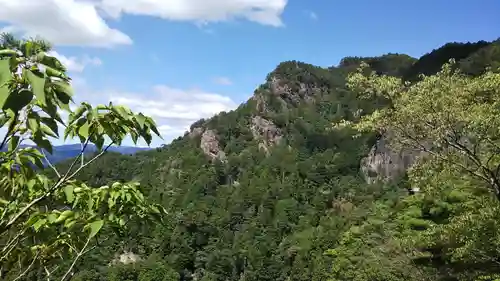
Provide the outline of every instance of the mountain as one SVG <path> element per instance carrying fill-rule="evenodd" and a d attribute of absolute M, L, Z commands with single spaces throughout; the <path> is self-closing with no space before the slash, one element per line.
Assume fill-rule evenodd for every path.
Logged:
<path fill-rule="evenodd" d="M 480 42 L 473 43 L 450 43 L 417 59 L 403 54 L 389 54 L 378 57 L 347 57 L 336 66 L 323 68 L 296 61 L 281 62 L 257 89 L 251 99 L 233 111 L 220 113 L 212 118 L 195 122 L 188 133 L 162 148 L 125 155 L 110 153 L 85 169 L 78 178 L 98 187 L 112 180 L 137 180 L 144 186 L 150 199 L 160 203 L 170 212 L 168 218 L 153 229 L 143 229 L 138 225 L 133 225 L 129 236 L 110 235 L 93 254 L 83 260 L 80 272 L 72 280 L 140 280 L 141 269 L 153 267 L 170 272 L 177 272 L 180 280 L 260 280 L 473 280 L 480 275 L 492 276 L 500 270 L 495 260 L 467 259 L 458 252 L 452 256 L 445 254 L 456 236 L 430 237 L 426 231 L 428 225 L 435 224 L 445 225 L 452 217 L 446 215 L 466 205 L 458 205 L 460 194 L 450 193 L 443 197 L 409 196 L 405 173 L 411 163 L 405 153 L 387 150 L 383 137 L 375 133 L 365 133 L 353 138 L 357 133 L 348 128 L 332 131 L 332 124 L 342 119 L 355 121 L 362 115 L 387 106 L 390 102 L 381 98 L 360 99 L 346 87 L 346 77 L 364 61 L 376 72 L 415 81 L 421 73 L 435 74 L 448 59 L 455 59 L 462 70 L 471 75 L 478 75 L 487 67 L 498 67 L 498 42 Z M 92 267 L 96 260 L 106 265 L 120 253 L 133 253 L 143 259 L 139 263 Z M 500 253 L 488 253 L 499 258 Z"/>
<path fill-rule="evenodd" d="M 45 152 L 48 160 L 53 164 L 58 163 L 65 160 L 70 159 L 75 157 L 81 153 L 81 148 L 82 148 L 80 144 L 69 144 L 67 145 L 53 146 L 53 152 L 52 154 Z M 122 146 L 111 146 L 107 151 L 116 152 L 122 154 L 134 154 L 140 151 L 146 151 L 151 149 L 147 147 Z M 96 152 L 97 148 L 93 144 L 89 144 L 86 149 L 86 154 L 91 154 Z"/>

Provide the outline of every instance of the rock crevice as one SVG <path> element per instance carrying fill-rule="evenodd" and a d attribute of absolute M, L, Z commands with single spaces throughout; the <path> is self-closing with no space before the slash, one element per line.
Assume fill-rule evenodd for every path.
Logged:
<path fill-rule="evenodd" d="M 211 160 L 215 160 L 217 159 L 223 161 L 227 158 L 226 157 L 225 153 L 220 147 L 219 141 L 216 134 L 214 130 L 208 129 L 206 129 L 201 136 L 201 138 L 200 147 L 207 156 L 211 158 Z"/>
<path fill-rule="evenodd" d="M 401 178 L 412 165 L 414 165 L 419 158 L 425 154 L 421 151 L 401 148 L 396 148 L 390 145 L 390 140 L 386 137 L 381 137 L 371 149 L 368 155 L 362 159 L 360 165 L 361 171 L 367 183 L 371 184 L 379 181 L 386 182 L 396 181 Z"/>
<path fill-rule="evenodd" d="M 254 116 L 251 120 L 251 129 L 254 139 L 263 141 L 258 146 L 267 151 L 269 148 L 277 144 L 279 144 L 283 137 L 282 131 L 271 121 L 264 118 L 260 116 Z"/>

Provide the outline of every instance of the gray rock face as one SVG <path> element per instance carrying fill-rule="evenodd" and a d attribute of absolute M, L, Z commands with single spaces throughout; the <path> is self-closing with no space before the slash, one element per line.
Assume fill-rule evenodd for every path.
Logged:
<path fill-rule="evenodd" d="M 190 131 L 188 135 L 190 138 L 194 138 L 202 134 L 203 132 L 203 128 L 201 127 L 198 127 L 194 128 Z"/>
<path fill-rule="evenodd" d="M 276 77 L 272 77 L 269 83 L 271 91 L 274 95 L 279 96 L 283 100 L 284 104 L 292 104 L 296 105 L 304 101 L 309 103 L 314 101 L 314 95 L 318 94 L 321 90 L 320 88 L 310 85 L 301 82 L 298 86 L 298 90 L 294 90 L 284 81 Z"/>
<path fill-rule="evenodd" d="M 252 99 L 256 101 L 256 109 L 258 112 L 263 113 L 268 112 L 268 107 L 266 103 L 266 101 L 263 95 L 261 94 L 255 94 L 257 95 L 252 96 L 251 100 Z"/>
<path fill-rule="evenodd" d="M 267 151 L 269 147 L 277 144 L 282 140 L 283 135 L 280 129 L 271 121 L 264 118 L 260 116 L 254 116 L 251 121 L 251 130 L 254 138 L 264 141 L 258 145 L 259 147 Z"/>
<path fill-rule="evenodd" d="M 208 129 L 203 132 L 203 133 L 201 137 L 201 141 L 200 146 L 204 153 L 213 160 L 217 159 L 223 161 L 225 160 L 226 156 L 224 152 L 219 146 L 219 142 L 217 138 L 217 136 L 213 130 Z"/>
<path fill-rule="evenodd" d="M 280 79 L 276 77 L 272 77 L 270 81 L 270 87 L 273 94 L 284 96 L 289 95 L 292 93 L 292 89 L 290 87 L 287 83 L 283 83 Z"/>
<path fill-rule="evenodd" d="M 398 179 L 404 175 L 408 168 L 415 164 L 418 159 L 425 154 L 424 152 L 415 150 L 405 149 L 396 149 L 391 147 L 387 138 L 382 137 L 372 148 L 367 156 L 361 160 L 361 171 L 367 183 L 371 184 L 379 181 L 386 182 L 390 182 Z"/>

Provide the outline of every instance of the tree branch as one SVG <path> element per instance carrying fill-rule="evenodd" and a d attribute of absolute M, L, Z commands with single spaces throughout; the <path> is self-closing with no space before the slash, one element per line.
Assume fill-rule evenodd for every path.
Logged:
<path fill-rule="evenodd" d="M 90 140 L 90 138 L 88 138 L 85 142 L 81 150 L 80 154 L 76 157 L 68 169 L 63 177 L 64 178 L 59 178 L 58 182 L 62 180 L 69 175 L 74 166 L 82 156 Z"/>
<path fill-rule="evenodd" d="M 43 151 L 43 149 L 41 149 L 42 155 L 43 153 L 44 158 L 51 169 L 55 172 L 59 179 L 61 177 L 60 173 L 58 171 L 49 160 L 46 155 Z"/>
<path fill-rule="evenodd" d="M 103 155 L 112 144 L 111 142 L 104 150 L 92 159 L 83 166 L 78 169 L 72 174 L 68 176 L 74 166 L 79 159 L 81 157 L 89 142 L 88 138 L 84 145 L 80 154 L 75 159 L 69 168 L 63 176 L 55 183 L 53 187 L 49 189 L 49 191 L 33 200 L 11 219 L 4 228 L 4 230 L 8 230 L 20 217 L 36 204 L 52 194 L 52 192 L 56 190 L 63 184 L 67 181 L 71 179 L 82 169 L 99 157 Z"/>
<path fill-rule="evenodd" d="M 18 280 L 28 273 L 29 271 L 36 261 L 37 258 L 39 254 L 39 252 L 37 252 L 34 257 L 32 261 L 29 266 L 28 266 L 24 272 L 23 272 L 12 281 L 16 281 Z"/>
<path fill-rule="evenodd" d="M 73 174 L 72 174 L 67 178 L 69 179 L 73 178 L 76 174 L 100 157 L 105 153 L 106 153 L 109 148 L 113 143 L 112 141 L 107 147 L 94 157 L 86 163 L 78 168 Z"/>
<path fill-rule="evenodd" d="M 77 255 L 73 261 L 71 265 L 63 276 L 60 280 L 60 281 L 64 281 L 71 272 L 76 264 L 76 263 L 83 254 L 86 253 L 85 250 L 88 246 L 89 242 L 91 241 L 92 237 L 89 237 L 86 242 L 82 249 L 80 251 Z"/>

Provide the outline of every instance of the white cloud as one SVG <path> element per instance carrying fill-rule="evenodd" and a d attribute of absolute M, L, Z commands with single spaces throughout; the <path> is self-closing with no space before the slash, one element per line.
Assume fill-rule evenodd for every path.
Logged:
<path fill-rule="evenodd" d="M 78 45 L 108 47 L 119 44 L 131 44 L 132 41 L 129 36 L 116 29 L 110 28 L 104 20 L 98 13 L 96 6 L 96 2 L 92 2 L 76 0 L 38 0 L 34 1 L 24 0 L 0 0 L 0 21 L 9 24 L 5 29 L 14 32 L 21 32 L 28 36 L 34 36 L 39 35 L 57 45 Z"/>
<path fill-rule="evenodd" d="M 99 66 L 103 63 L 102 62 L 99 58 L 95 57 L 90 57 L 86 55 L 82 57 L 79 58 L 74 56 L 69 57 L 61 54 L 55 51 L 52 51 L 48 54 L 59 59 L 64 66 L 66 66 L 67 70 L 73 72 L 81 72 L 85 69 L 84 68 L 90 65 L 91 66 Z"/>
<path fill-rule="evenodd" d="M 227 111 L 235 109 L 237 105 L 230 97 L 197 89 L 180 89 L 171 87 L 164 85 L 159 85 L 152 87 L 148 92 L 126 92 L 114 90 L 101 90 L 97 91 L 91 88 L 85 80 L 79 76 L 73 76 L 72 83 L 76 93 L 75 98 L 75 103 L 78 104 L 83 101 L 91 103 L 92 105 L 113 103 L 127 106 L 137 113 L 140 112 L 152 117 L 155 121 L 163 139 L 153 138 L 152 146 L 158 146 L 162 144 L 167 143 L 178 137 L 183 135 L 189 128 L 192 123 L 202 118 L 209 118 L 223 111 Z M 129 139 L 124 141 L 123 145 L 133 145 L 132 141 Z M 65 143 L 72 143 L 77 142 L 77 140 L 69 140 Z M 67 119 L 67 114 L 63 114 L 63 119 Z M 58 139 L 55 144 L 63 144 Z M 147 145 L 141 142 L 137 145 Z M 76 106 L 70 106 L 74 110 Z"/>
<path fill-rule="evenodd" d="M 282 26 L 281 15 L 286 5 L 288 0 L 172 0 L 168 1 L 160 0 L 101 0 L 100 7 L 111 16 L 116 18 L 123 14 L 143 15 L 159 17 L 164 19 L 182 21 L 192 21 L 200 23 L 207 22 L 225 21 L 235 18 L 244 18 L 265 25 L 278 26 Z"/>
<path fill-rule="evenodd" d="M 192 123 L 202 118 L 208 118 L 222 111 L 228 111 L 236 108 L 237 104 L 229 97 L 214 93 L 207 92 L 197 89 L 192 89 L 186 90 L 173 88 L 163 85 L 159 85 L 152 88 L 152 91 L 146 95 L 142 93 L 132 93 L 112 92 L 107 95 L 108 101 L 100 101 L 106 103 L 110 101 L 117 104 L 126 105 L 136 112 L 141 112 L 151 117 L 156 121 L 160 131 L 166 142 L 171 140 L 187 131 Z M 101 94 L 100 96 L 107 96 Z"/>
<path fill-rule="evenodd" d="M 6 24 L 4 31 L 19 32 L 29 36 L 39 35 L 43 37 L 57 45 L 75 45 L 101 47 L 107 47 L 132 43 L 132 39 L 121 31 L 110 27 L 103 17 L 107 15 L 109 19 L 116 19 L 125 14 L 158 17 L 166 20 L 195 22 L 199 24 L 237 19 L 244 19 L 265 25 L 276 26 L 283 26 L 281 16 L 289 0 L 149 0 L 32 0 L 0 0 L 0 22 Z"/>
<path fill-rule="evenodd" d="M 215 84 L 224 85 L 228 86 L 233 84 L 233 82 L 227 77 L 216 77 L 212 79 Z"/>

